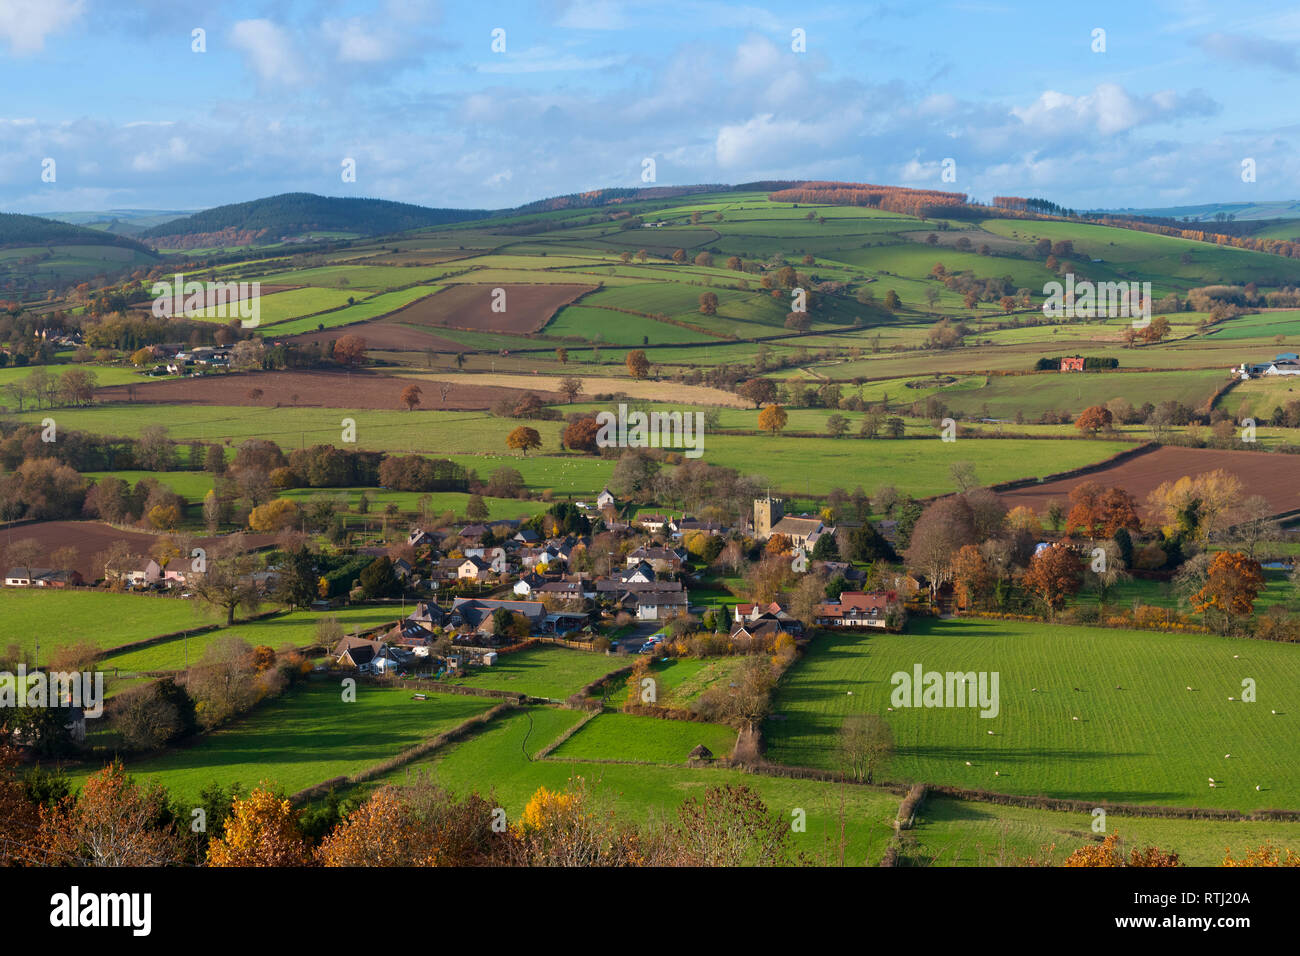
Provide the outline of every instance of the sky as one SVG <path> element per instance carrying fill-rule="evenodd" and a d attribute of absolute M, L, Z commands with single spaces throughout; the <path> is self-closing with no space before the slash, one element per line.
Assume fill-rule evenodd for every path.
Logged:
<path fill-rule="evenodd" d="M 382 0 L 324 2 L 144 0 L 0 0 L 0 211 L 25 213 L 120 208 L 195 209 L 291 191 L 384 198 L 426 205 L 496 209 L 593 188 L 641 185 L 650 158 L 656 185 L 745 182 L 761 179 L 830 179 L 955 190 L 986 201 L 996 194 L 1041 197 L 1078 209 L 1296 199 L 1300 174 L 1300 8 L 1296 4 L 1148 0 L 1078 4 L 984 0 L 764 4 L 670 0 L 540 0 L 536 3 Z M 1254 182 L 1243 181 L 1243 161 L 1254 160 Z"/>

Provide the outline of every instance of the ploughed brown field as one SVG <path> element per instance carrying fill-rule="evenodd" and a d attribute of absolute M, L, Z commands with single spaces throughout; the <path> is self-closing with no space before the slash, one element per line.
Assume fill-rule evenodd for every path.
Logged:
<path fill-rule="evenodd" d="M 382 323 L 412 326 L 428 326 L 503 333 L 525 333 L 537 331 L 544 327 L 559 309 L 596 287 L 590 285 L 568 284 L 525 284 L 519 285 L 459 284 L 450 286 L 431 296 L 419 300 L 385 317 Z M 492 312 L 495 289 L 503 289 L 505 312 Z"/>
<path fill-rule="evenodd" d="M 439 352 L 460 353 L 474 350 L 464 345 L 433 334 L 430 328 L 391 324 L 387 319 L 373 319 L 329 330 L 315 331 L 287 337 L 287 341 L 298 343 L 320 342 L 327 343 L 341 338 L 345 335 L 357 336 L 365 341 L 369 350 L 420 351 L 431 349 Z"/>
<path fill-rule="evenodd" d="M 1028 505 L 1041 514 L 1049 500 L 1054 499 L 1067 508 L 1069 491 L 1086 481 L 1094 481 L 1106 487 L 1117 486 L 1129 492 L 1144 508 L 1148 494 L 1162 483 L 1221 469 L 1240 479 L 1246 495 L 1260 495 L 1269 502 L 1275 515 L 1300 510 L 1300 455 L 1171 447 L 1163 447 L 1108 468 L 1077 477 L 1048 482 L 999 493 L 1007 506 Z"/>
<path fill-rule="evenodd" d="M 417 410 L 487 410 L 502 398 L 517 399 L 526 393 L 526 389 L 473 384 L 473 376 L 464 376 L 464 382 L 448 382 L 445 399 L 438 383 L 394 376 L 370 371 L 308 371 L 304 370 L 221 374 L 132 385 L 109 386 L 95 390 L 99 402 L 157 403 L 161 404 L 275 407 L 313 407 L 381 410 L 406 408 L 400 397 L 406 385 L 419 384 L 422 394 Z M 532 390 L 548 403 L 562 401 L 562 395 L 553 391 Z"/>
<path fill-rule="evenodd" d="M 160 540 L 160 536 L 148 532 L 123 530 L 98 521 L 49 521 L 26 525 L 20 525 L 6 530 L 3 541 L 37 540 L 43 551 L 34 565 L 45 568 L 51 567 L 54 552 L 69 545 L 78 549 L 76 568 L 88 584 L 103 576 L 103 565 L 95 563 L 97 556 L 108 549 L 115 541 L 125 541 L 132 551 L 147 563 L 151 546 Z M 248 549 L 256 549 L 274 544 L 276 536 L 260 534 L 245 534 L 244 539 Z M 193 547 L 211 548 L 223 538 L 193 538 Z"/>

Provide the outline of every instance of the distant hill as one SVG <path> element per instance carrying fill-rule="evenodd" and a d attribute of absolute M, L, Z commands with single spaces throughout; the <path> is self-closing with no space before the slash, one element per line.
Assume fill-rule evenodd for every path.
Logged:
<path fill-rule="evenodd" d="M 307 193 L 288 193 L 247 202 L 220 206 L 154 226 L 140 233 L 140 238 L 158 246 L 173 248 L 196 248 L 208 245 L 245 245 L 274 242 L 316 234 L 340 233 L 373 236 L 478 219 L 491 215 L 487 210 L 441 209 L 377 199 L 325 197 Z"/>
<path fill-rule="evenodd" d="M 153 256 L 152 251 L 133 239 L 113 234 L 101 229 L 94 229 L 42 217 L 20 214 L 0 213 L 0 246 L 72 245 L 89 246 L 98 245 L 117 246 Z"/>
<path fill-rule="evenodd" d="M 1290 219 L 1300 218 L 1300 201 L 1265 201 L 1250 203 L 1215 203 L 1170 207 L 1110 209 L 1089 211 L 1121 215 L 1183 220 L 1188 219 L 1194 222 L 1217 222 L 1228 217 L 1236 221 Z"/>
<path fill-rule="evenodd" d="M 46 213 L 36 213 L 41 217 L 92 228 L 114 234 L 136 237 L 144 231 L 157 225 L 191 215 L 199 211 L 195 209 L 166 210 L 121 208 L 98 211 L 65 211 Z"/>

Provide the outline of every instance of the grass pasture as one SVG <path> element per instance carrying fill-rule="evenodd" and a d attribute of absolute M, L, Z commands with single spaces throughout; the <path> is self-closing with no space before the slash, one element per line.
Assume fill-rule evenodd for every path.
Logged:
<path fill-rule="evenodd" d="M 844 827 L 843 859 L 848 865 L 877 864 L 890 838 L 900 798 L 891 793 L 860 787 L 843 788 L 822 782 L 757 776 L 726 769 L 596 763 L 556 759 L 534 760 L 530 757 L 579 719 L 577 712 L 535 707 L 503 716 L 468 739 L 380 778 L 376 783 L 401 784 L 423 774 L 455 792 L 492 793 L 511 821 L 517 820 L 529 798 L 540 786 L 563 790 L 580 778 L 592 791 L 598 807 L 612 811 L 620 820 L 642 827 L 672 816 L 682 801 L 717 785 L 744 784 L 758 791 L 771 813 L 788 821 L 796 807 L 807 812 L 806 831 L 791 835 L 796 849 L 819 862 L 839 863 L 841 814 Z"/>
<path fill-rule="evenodd" d="M 789 764 L 834 768 L 838 728 L 847 713 L 866 712 L 883 715 L 892 728 L 898 753 L 886 774 L 889 779 L 941 783 L 1020 794 L 1142 804 L 1236 808 L 1300 808 L 1300 762 L 1288 723 L 1300 718 L 1300 657 L 1295 646 L 1188 634 L 1167 634 L 975 619 L 913 619 L 903 635 L 822 634 L 814 639 L 806 657 L 785 676 L 765 731 L 770 759 Z M 1000 710 L 988 720 L 969 707 L 898 708 L 890 712 L 893 673 L 911 673 L 918 662 L 928 671 L 1000 673 Z M 1244 678 L 1257 681 L 1258 702 L 1241 702 Z"/>
<path fill-rule="evenodd" d="M 705 745 L 715 757 L 727 757 L 736 743 L 736 732 L 728 726 L 689 721 L 663 720 L 652 717 L 605 712 L 594 719 L 554 751 L 550 756 L 559 759 L 629 761 L 669 764 L 685 764 L 691 751 L 699 744 Z"/>
<path fill-rule="evenodd" d="M 466 677 L 453 679 L 451 683 L 463 686 L 514 692 L 536 697 L 563 700 L 591 682 L 624 665 L 619 658 L 597 653 L 557 646 L 542 646 L 500 656 L 493 666 L 476 669 Z"/>
<path fill-rule="evenodd" d="M 314 681 L 264 703 L 248 715 L 204 737 L 193 745 L 158 757 L 128 763 L 128 769 L 138 780 L 161 783 L 178 799 L 195 799 L 201 789 L 214 782 L 226 786 L 238 782 L 246 790 L 264 781 L 291 793 L 338 776 L 357 773 L 443 732 L 492 707 L 493 700 L 465 695 L 431 694 L 425 702 L 412 700 L 410 691 L 366 686 L 358 687 L 355 702 L 344 703 L 338 684 Z M 69 773 L 77 785 L 98 768 L 80 768 Z"/>

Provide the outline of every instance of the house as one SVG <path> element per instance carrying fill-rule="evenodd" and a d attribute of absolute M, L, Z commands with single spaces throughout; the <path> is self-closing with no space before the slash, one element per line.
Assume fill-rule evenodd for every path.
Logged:
<path fill-rule="evenodd" d="M 1081 356 L 1073 356 L 1071 357 L 1062 357 L 1060 364 L 1060 372 L 1075 371 L 1084 372 L 1084 358 Z"/>
<path fill-rule="evenodd" d="M 436 547 L 438 541 L 436 537 L 431 533 L 419 528 L 413 528 L 408 535 L 408 544 L 413 547 Z"/>
<path fill-rule="evenodd" d="M 835 628 L 885 628 L 891 612 L 901 614 L 897 592 L 876 592 L 844 591 L 838 601 L 819 604 L 814 611 L 817 626 Z"/>
<path fill-rule="evenodd" d="M 410 614 L 406 620 L 411 623 L 419 626 L 428 632 L 432 632 L 434 628 L 445 626 L 450 618 L 448 612 L 434 602 L 421 601 L 416 606 L 416 610 Z"/>
<path fill-rule="evenodd" d="M 512 540 L 524 545 L 535 545 L 540 539 L 540 535 L 530 528 L 523 528 L 514 535 Z"/>
<path fill-rule="evenodd" d="M 375 674 L 380 676 L 398 672 L 407 666 L 415 654 L 404 649 L 388 645 L 381 645 L 369 662 L 359 666 L 359 670 L 363 673 Z"/>
<path fill-rule="evenodd" d="M 413 575 L 413 566 L 402 557 L 392 562 L 392 568 L 395 575 L 402 581 L 410 581 Z"/>
<path fill-rule="evenodd" d="M 674 537 L 682 538 L 685 534 L 699 532 L 711 535 L 722 535 L 727 532 L 727 528 L 718 522 L 701 520 L 683 517 L 670 523 L 670 527 Z"/>
<path fill-rule="evenodd" d="M 648 547 L 644 546 L 638 548 L 627 555 L 626 562 L 628 566 L 645 563 L 658 572 L 673 571 L 680 571 L 688 554 L 682 549 L 673 549 L 661 547 Z"/>
<path fill-rule="evenodd" d="M 594 592 L 588 592 L 588 586 L 580 580 L 561 580 L 557 581 L 549 581 L 536 589 L 535 594 L 543 598 L 550 597 L 565 601 L 580 601 L 589 597 L 594 597 Z"/>
<path fill-rule="evenodd" d="M 639 515 L 633 521 L 651 534 L 656 534 L 661 532 L 667 524 L 669 519 L 662 515 L 654 514 L 648 515 Z"/>
<path fill-rule="evenodd" d="M 634 591 L 637 620 L 652 621 L 664 620 L 688 611 L 688 593 L 683 590 L 664 590 Z"/>
<path fill-rule="evenodd" d="M 146 564 L 130 569 L 111 572 L 105 575 L 112 579 L 120 581 L 130 587 L 146 587 L 160 582 L 163 578 L 163 570 L 156 560 L 150 559 Z"/>
<path fill-rule="evenodd" d="M 612 507 L 616 505 L 617 500 L 606 486 L 596 497 L 596 505 L 598 510 L 603 510 L 608 507 Z"/>
<path fill-rule="evenodd" d="M 654 568 L 648 563 L 641 561 L 624 569 L 618 576 L 618 580 L 623 583 L 649 583 L 655 581 L 657 576 Z"/>
<path fill-rule="evenodd" d="M 60 589 L 72 586 L 81 586 L 84 582 L 81 575 L 76 571 L 53 570 L 33 567 L 29 569 L 21 568 L 11 568 L 5 574 L 4 585 L 12 587 L 44 587 Z"/>
<path fill-rule="evenodd" d="M 534 593 L 540 587 L 547 583 L 546 579 L 534 572 L 528 572 L 521 576 L 513 588 L 513 593 L 521 597 L 528 597 Z"/>
<path fill-rule="evenodd" d="M 493 570 L 492 565 L 478 556 L 472 556 L 459 561 L 457 565 L 457 577 L 461 579 L 480 580 L 488 576 Z"/>
<path fill-rule="evenodd" d="M 797 638 L 802 636 L 803 627 L 801 622 L 783 612 L 782 616 L 765 612 L 754 619 L 738 620 L 734 622 L 731 631 L 731 637 L 764 638 L 773 637 L 780 633 L 786 633 Z"/>
<path fill-rule="evenodd" d="M 334 654 L 336 664 L 354 667 L 359 669 L 369 664 L 379 652 L 382 645 L 377 641 L 354 636 L 343 637 L 335 649 Z"/>
<path fill-rule="evenodd" d="M 688 610 L 688 594 L 679 581 L 623 582 L 614 577 L 596 581 L 596 592 L 616 610 L 633 614 L 640 620 L 662 620 Z"/>
<path fill-rule="evenodd" d="M 492 617 L 494 611 L 501 609 L 522 615 L 529 623 L 531 632 L 542 631 L 547 613 L 545 606 L 539 601 L 523 601 L 488 599 L 456 598 L 450 611 L 449 624 L 463 633 L 471 633 L 489 637 L 493 636 Z"/>

